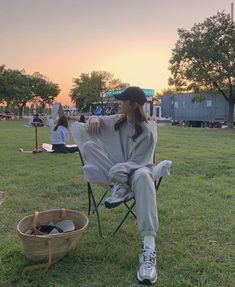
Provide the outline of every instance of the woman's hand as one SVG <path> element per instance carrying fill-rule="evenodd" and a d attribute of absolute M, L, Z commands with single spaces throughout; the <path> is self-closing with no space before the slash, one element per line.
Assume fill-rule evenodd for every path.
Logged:
<path fill-rule="evenodd" d="M 92 133 L 96 134 L 100 132 L 100 122 L 99 118 L 95 117 L 94 117 L 90 119 L 89 122 L 89 131 Z"/>

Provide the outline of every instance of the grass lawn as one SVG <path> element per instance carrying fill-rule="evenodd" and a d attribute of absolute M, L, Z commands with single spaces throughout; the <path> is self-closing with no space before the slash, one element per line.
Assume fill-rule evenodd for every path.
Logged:
<path fill-rule="evenodd" d="M 134 221 L 131 216 L 115 237 L 106 236 L 103 240 L 98 235 L 95 215 L 91 216 L 88 228 L 77 245 L 76 249 L 55 265 L 42 278 L 38 272 L 22 275 L 24 267 L 34 264 L 24 256 L 21 242 L 16 232 L 16 225 L 20 219 L 36 210 L 40 211 L 62 207 L 87 212 L 87 193 L 81 170 L 81 163 L 78 154 L 50 154 L 45 152 L 37 155 L 20 153 L 19 148 L 31 150 L 34 146 L 34 128 L 23 127 L 24 121 L 0 121 L 0 191 L 6 191 L 6 200 L 0 207 L 0 287 L 7 287 L 112 287 L 120 287 L 139 286 L 136 277 L 141 240 Z M 155 285 L 159 287 L 188 287 L 192 286 L 215 287 L 235 286 L 235 259 L 234 238 L 235 206 L 234 202 L 235 182 L 235 131 L 221 130 L 170 127 L 158 127 L 157 161 L 168 159 L 173 160 L 173 174 L 163 181 L 158 194 L 158 208 L 160 225 L 157 240 L 159 279 Z M 110 211 L 101 206 L 101 217 L 106 235 L 111 230 L 124 210 L 120 207 Z M 49 128 L 40 128 L 39 133 L 39 142 L 49 142 Z"/>

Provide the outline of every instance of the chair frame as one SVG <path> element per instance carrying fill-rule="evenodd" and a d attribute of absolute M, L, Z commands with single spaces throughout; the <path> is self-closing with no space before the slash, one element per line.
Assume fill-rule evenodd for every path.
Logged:
<path fill-rule="evenodd" d="M 103 234 L 100 217 L 99 213 L 98 208 L 101 203 L 106 195 L 108 191 L 108 190 L 105 191 L 98 204 L 96 202 L 95 198 L 90 182 L 87 182 L 87 186 L 88 202 L 88 216 L 89 216 L 94 213 L 96 213 L 96 217 L 98 226 L 98 230 L 100 237 L 104 237 Z M 82 165 L 83 166 L 85 165 L 84 162 L 80 149 L 78 147 L 78 151 Z M 92 202 L 93 203 L 94 209 L 91 213 Z"/>

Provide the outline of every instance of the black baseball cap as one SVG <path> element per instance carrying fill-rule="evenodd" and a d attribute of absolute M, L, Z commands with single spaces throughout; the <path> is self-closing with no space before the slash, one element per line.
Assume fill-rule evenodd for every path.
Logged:
<path fill-rule="evenodd" d="M 127 88 L 124 91 L 119 94 L 114 94 L 113 96 L 118 100 L 126 101 L 129 100 L 137 103 L 143 106 L 146 101 L 147 101 L 146 96 L 144 92 L 141 88 L 132 86 Z"/>

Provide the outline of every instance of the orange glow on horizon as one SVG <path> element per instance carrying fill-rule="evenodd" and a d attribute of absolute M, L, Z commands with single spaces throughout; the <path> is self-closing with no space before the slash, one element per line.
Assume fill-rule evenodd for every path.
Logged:
<path fill-rule="evenodd" d="M 170 51 L 164 51 L 163 48 L 159 52 L 154 51 L 154 48 L 145 50 L 146 49 L 134 49 L 131 46 L 129 49 L 122 52 L 113 50 L 111 54 L 110 52 L 106 55 L 102 55 L 102 57 L 94 57 L 92 60 L 87 53 L 86 58 L 91 60 L 86 62 L 86 70 L 84 65 L 84 71 L 76 71 L 76 60 L 70 67 L 70 73 L 63 72 L 59 75 L 61 79 L 54 79 L 55 82 L 60 82 L 60 87 L 61 91 L 55 100 L 60 101 L 62 105 L 73 105 L 69 96 L 70 91 L 73 86 L 72 78 L 79 78 L 81 73 L 90 73 L 93 71 L 106 71 L 114 75 L 114 78 L 118 78 L 123 82 L 132 85 L 140 86 L 142 88 L 147 88 L 154 89 L 155 93 L 160 91 L 168 86 L 167 82 L 170 75 L 168 68 L 168 63 L 170 56 Z M 83 66 L 83 63 L 79 63 Z"/>

